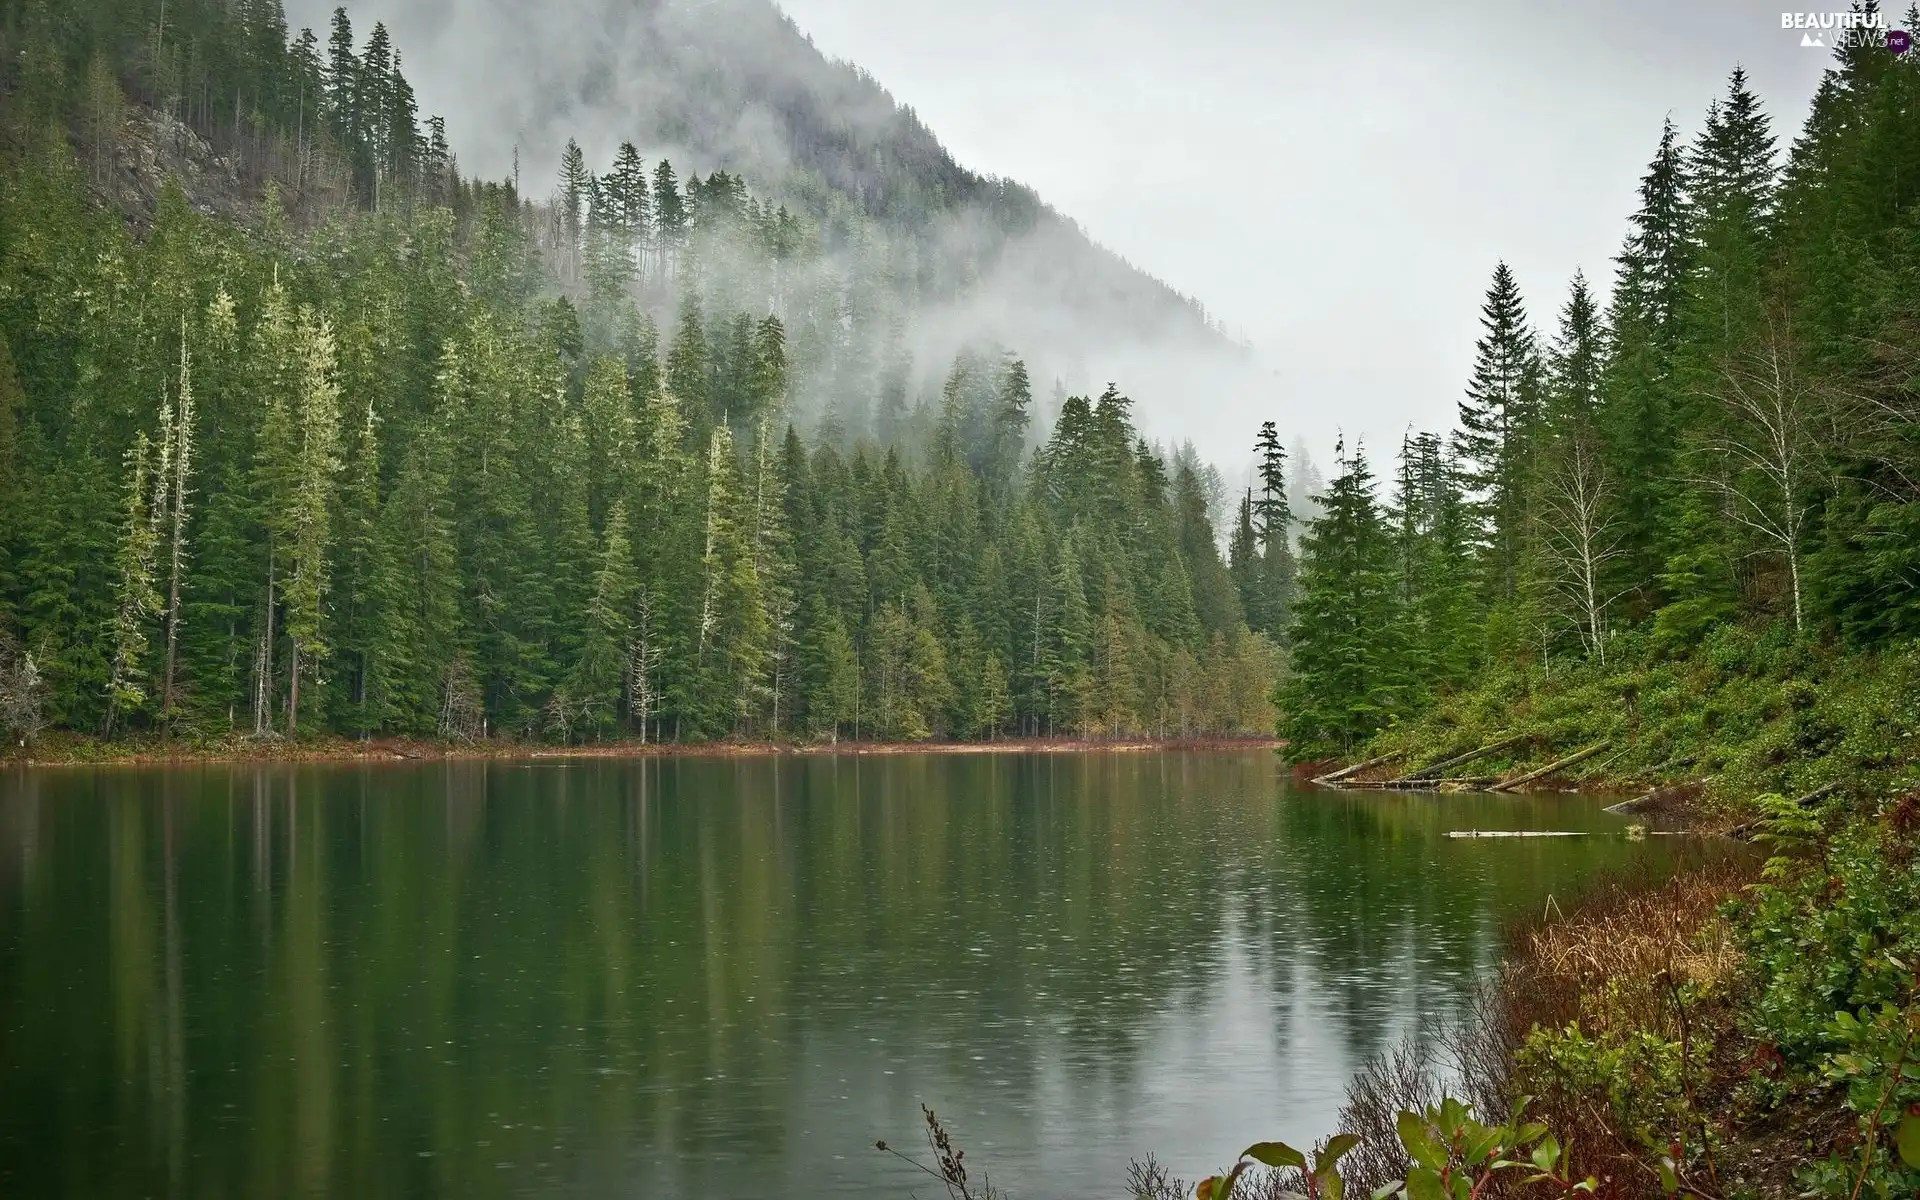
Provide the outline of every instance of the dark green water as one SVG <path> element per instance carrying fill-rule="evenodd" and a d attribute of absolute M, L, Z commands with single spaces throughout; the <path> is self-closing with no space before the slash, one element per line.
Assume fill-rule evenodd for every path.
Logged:
<path fill-rule="evenodd" d="M 0 1196 L 896 1196 L 928 1190 L 871 1143 L 916 1144 L 921 1100 L 951 1119 L 971 1162 L 1022 1198 L 1120 1194 L 1128 1156 L 1151 1150 L 1189 1174 L 1221 1164 L 1250 1140 L 1324 1133 L 1352 1069 L 1423 1016 L 1449 1011 L 1496 955 L 1499 926 L 1608 866 L 1665 853 L 1660 844 L 1628 843 L 1588 799 L 1295 793 L 1271 754 L 959 756 L 555 764 L 0 772 Z M 1595 829 L 1607 836 L 1471 842 L 1444 836 L 1466 827 Z"/>

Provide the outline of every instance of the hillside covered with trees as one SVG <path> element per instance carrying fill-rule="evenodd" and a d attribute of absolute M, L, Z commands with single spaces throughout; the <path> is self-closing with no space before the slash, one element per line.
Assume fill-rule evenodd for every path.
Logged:
<path fill-rule="evenodd" d="M 1579 277 L 1549 317 L 1528 308 L 1513 272 L 1499 264 L 1487 290 L 1473 369 L 1454 430 L 1409 435 L 1394 452 L 1346 444 L 1300 549 L 1300 591 L 1291 617 L 1292 673 L 1283 690 L 1284 728 L 1297 758 L 1334 757 L 1490 677 L 1530 668 L 1544 676 L 1687 656 L 1722 629 L 1778 627 L 1787 640 L 1867 652 L 1910 643 L 1920 627 L 1920 208 L 1920 57 L 1856 38 L 1840 49 L 1800 134 L 1786 148 L 1740 70 L 1691 136 L 1670 122 L 1661 132 L 1604 296 Z"/>
<path fill-rule="evenodd" d="M 1764 856 L 1715 838 L 1660 887 L 1640 878 L 1597 890 L 1520 933 L 1460 1036 L 1458 1077 L 1424 1069 L 1418 1048 L 1364 1072 L 1341 1119 L 1378 1148 L 1341 1166 L 1350 1194 L 1433 1166 L 1415 1119 L 1403 1154 L 1383 1115 L 1461 1086 L 1484 1114 L 1524 1107 L 1558 1134 L 1525 1195 L 1893 1197 L 1920 1189 L 1919 962 L 1920 635 L 1920 57 L 1871 27 L 1843 36 L 1802 131 L 1786 147 L 1739 70 L 1694 133 L 1662 129 L 1604 299 L 1578 278 L 1550 321 L 1529 313 L 1512 271 L 1495 268 L 1457 428 L 1408 436 L 1392 457 L 1345 445 L 1301 541 L 1280 710 L 1291 758 L 1358 760 L 1411 780 L 1471 762 L 1459 787 L 1498 777 L 1535 786 L 1634 787 L 1634 821 L 1704 825 L 1766 847 Z"/>
<path fill-rule="evenodd" d="M 0 658 L 12 726 L 101 733 L 426 735 L 660 739 L 1236 733 L 1268 730 L 1276 645 L 1248 628 L 1209 516 L 1205 467 L 1144 441 L 1121 391 L 1065 398 L 1043 438 L 1025 363 L 995 344 L 967 347 L 928 390 L 916 385 L 898 308 L 866 301 L 861 273 L 809 269 L 831 248 L 819 222 L 757 197 L 733 174 L 686 177 L 626 146 L 597 170 L 570 144 L 549 203 L 459 173 L 439 118 L 422 119 L 385 28 L 358 35 L 342 12 L 324 37 L 287 31 L 278 3 L 174 2 L 162 25 L 121 5 L 0 5 L 6 108 L 0 232 Z M 795 399 L 806 390 L 827 400 L 801 437 Z"/>

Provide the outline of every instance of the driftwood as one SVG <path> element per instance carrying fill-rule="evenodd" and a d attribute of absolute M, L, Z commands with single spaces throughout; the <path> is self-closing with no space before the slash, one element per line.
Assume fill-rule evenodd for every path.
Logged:
<path fill-rule="evenodd" d="M 1512 790 L 1556 773 L 1570 766 L 1603 752 L 1611 746 L 1611 741 L 1603 741 L 1583 750 L 1512 779 L 1493 785 L 1493 790 L 1500 791 Z"/>
<path fill-rule="evenodd" d="M 1523 733 L 1503 739 L 1425 766 L 1403 777 L 1404 781 L 1414 781 L 1432 779 L 1449 768 L 1455 767 L 1478 758 L 1510 747 L 1530 739 L 1532 735 Z"/>
<path fill-rule="evenodd" d="M 1328 785 L 1348 778 L 1362 771 L 1382 765 L 1401 756 L 1399 752 L 1390 752 L 1313 778 L 1311 782 L 1317 785 Z"/>
<path fill-rule="evenodd" d="M 1455 830 L 1448 833 L 1448 838 L 1542 838 L 1588 836 L 1590 831 L 1546 831 L 1532 830 L 1510 831 Z"/>
<path fill-rule="evenodd" d="M 1389 780 L 1347 782 L 1342 786 L 1352 789 L 1425 791 L 1449 788 L 1457 790 L 1484 790 L 1498 782 L 1498 777 L 1475 777 L 1432 779 L 1416 779 L 1409 777 Z"/>
<path fill-rule="evenodd" d="M 1699 797 L 1712 777 L 1674 785 L 1655 787 L 1640 795 L 1606 807 L 1603 811 L 1618 815 L 1637 815 L 1645 813 L 1657 813 L 1690 803 Z"/>

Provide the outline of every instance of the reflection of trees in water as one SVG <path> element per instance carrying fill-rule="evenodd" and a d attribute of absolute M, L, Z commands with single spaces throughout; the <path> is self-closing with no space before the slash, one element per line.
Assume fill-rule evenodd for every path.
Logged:
<path fill-rule="evenodd" d="M 635 1149 L 691 1159 L 784 1152 L 824 1080 L 821 1053 L 854 1077 L 894 1061 L 959 1077 L 983 1054 L 1012 1096 L 1038 1096 L 1052 1071 L 1091 1088 L 1129 1088 L 1156 1020 L 1208 1004 L 1230 962 L 1259 978 L 1280 1023 L 1300 1003 L 1327 1014 L 1355 1060 L 1486 962 L 1496 924 L 1593 862 L 1593 845 L 1450 846 L 1433 831 L 1481 799 L 1329 796 L 1283 803 L 1279 767 L 1265 755 L 981 756 L 368 768 L 252 768 L 47 775 L 0 786 L 0 1029 L 0 1191 L 223 1190 L 251 1194 L 495 1192 L 637 1173 Z M 1475 815 L 1512 821 L 1514 800 Z M 113 1154 L 81 1139 L 115 1137 Z"/>

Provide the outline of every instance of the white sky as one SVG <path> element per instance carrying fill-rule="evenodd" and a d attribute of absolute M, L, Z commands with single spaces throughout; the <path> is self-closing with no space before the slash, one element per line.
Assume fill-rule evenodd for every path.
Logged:
<path fill-rule="evenodd" d="M 1339 426 L 1386 452 L 1407 425 L 1446 426 L 1468 371 L 1482 294 L 1495 261 L 1505 256 L 1517 272 L 1537 324 L 1549 327 L 1576 266 L 1604 287 L 1663 117 L 1672 114 L 1689 138 L 1735 64 L 1745 65 L 1774 120 L 1783 151 L 1796 133 L 1828 56 L 1781 29 L 1778 8 L 1735 0 L 1485 0 L 1443 5 L 1402 0 L 1369 3 L 1362 23 L 1347 5 L 1263 0 L 786 0 L 782 4 L 825 53 L 857 62 L 921 115 L 965 166 L 1025 181 L 1104 244 L 1205 304 L 1277 372 L 1272 413 L 1220 414 L 1235 430 L 1268 415 L 1305 434 L 1320 460 Z M 1223 430 L 1194 429 L 1204 448 L 1219 445 Z"/>

